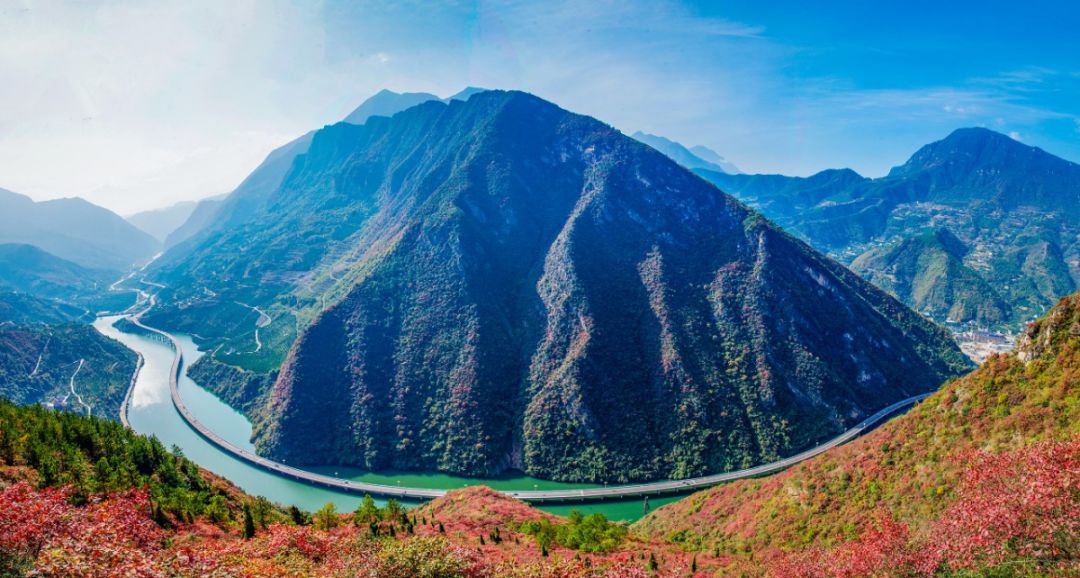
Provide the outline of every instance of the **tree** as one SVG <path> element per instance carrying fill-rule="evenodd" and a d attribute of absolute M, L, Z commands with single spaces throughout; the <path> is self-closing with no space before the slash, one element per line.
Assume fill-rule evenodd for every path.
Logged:
<path fill-rule="evenodd" d="M 379 522 L 380 517 L 380 513 L 379 509 L 370 495 L 365 494 L 360 504 L 354 512 L 353 517 L 353 522 L 355 526 L 368 525 Z"/>
<path fill-rule="evenodd" d="M 307 518 L 303 512 L 298 508 L 294 505 L 290 505 L 288 509 L 289 517 L 293 524 L 299 526 L 306 525 L 308 522 Z"/>
<path fill-rule="evenodd" d="M 321 530 L 328 530 L 337 527 L 340 521 L 337 514 L 336 507 L 332 502 L 328 502 L 314 514 L 313 519 L 315 527 Z"/>
<path fill-rule="evenodd" d="M 250 505 L 246 502 L 243 507 L 243 535 L 244 539 L 248 540 L 254 537 L 256 532 L 255 523 Z"/>
<path fill-rule="evenodd" d="M 385 507 L 385 518 L 391 520 L 396 520 L 403 514 L 403 509 L 400 503 L 396 499 L 390 498 Z"/>
<path fill-rule="evenodd" d="M 224 496 L 220 495 L 213 495 L 210 500 L 204 512 L 209 520 L 218 526 L 222 526 L 229 521 L 230 515 L 228 507 Z"/>
<path fill-rule="evenodd" d="M 262 496 L 257 496 L 251 506 L 252 516 L 257 528 L 265 529 L 274 519 L 278 514 L 273 504 L 266 498 Z"/>

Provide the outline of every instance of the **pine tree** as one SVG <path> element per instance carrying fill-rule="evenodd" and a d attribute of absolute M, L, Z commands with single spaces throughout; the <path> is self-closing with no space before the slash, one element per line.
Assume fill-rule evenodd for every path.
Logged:
<path fill-rule="evenodd" d="M 243 536 L 246 541 L 254 537 L 256 532 L 255 524 L 250 505 L 246 502 L 243 507 Z"/>
<path fill-rule="evenodd" d="M 650 552 L 648 564 L 648 569 L 654 572 L 658 570 L 658 563 L 655 557 L 654 553 Z"/>
<path fill-rule="evenodd" d="M 290 505 L 288 511 L 290 518 L 294 525 L 300 526 L 302 525 L 306 525 L 307 520 L 303 512 L 298 508 L 294 505 Z"/>

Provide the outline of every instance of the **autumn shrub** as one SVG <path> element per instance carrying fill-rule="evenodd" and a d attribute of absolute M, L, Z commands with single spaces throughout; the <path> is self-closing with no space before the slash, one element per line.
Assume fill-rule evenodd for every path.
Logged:
<path fill-rule="evenodd" d="M 835 578 L 931 576 L 1007 577 L 1080 576 L 1080 438 L 1069 442 L 1045 442 L 1002 453 L 973 452 L 956 459 L 964 461 L 956 498 L 925 531 L 915 534 L 905 524 L 897 522 L 887 510 L 879 512 L 878 523 L 853 540 L 830 548 L 820 547 L 780 554 L 769 565 L 769 575 L 779 578 L 831 577 Z"/>
<path fill-rule="evenodd" d="M 443 538 L 435 537 L 415 537 L 398 541 L 387 541 L 378 555 L 377 565 L 368 576 L 375 578 L 494 578 L 490 566 L 485 563 L 476 551 L 454 544 Z"/>

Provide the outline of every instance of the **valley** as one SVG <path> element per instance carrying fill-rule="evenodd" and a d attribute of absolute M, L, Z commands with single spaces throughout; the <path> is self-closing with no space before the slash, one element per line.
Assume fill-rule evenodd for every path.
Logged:
<path fill-rule="evenodd" d="M 1080 578 L 1080 98 L 1079 4 L 1004 7 L 984 3 L 628 2 L 247 2 L 88 0 L 0 5 L 0 186 L 0 238 L 0 578 Z"/>
<path fill-rule="evenodd" d="M 175 446 L 183 450 L 185 456 L 207 469 L 226 478 L 250 493 L 265 496 L 278 503 L 298 506 L 312 512 L 329 501 L 343 511 L 354 509 L 359 503 L 362 494 L 333 491 L 271 473 L 231 456 L 196 433 L 183 419 L 172 403 L 168 376 L 174 359 L 173 350 L 162 341 L 119 330 L 114 326 L 122 317 L 106 316 L 98 319 L 94 325 L 97 330 L 140 354 L 145 361 L 132 388 L 128 419 L 133 431 L 154 436 L 168 446 Z M 437 473 L 407 472 L 368 472 L 346 467 L 327 466 L 306 469 L 316 474 L 357 482 L 397 487 L 447 490 L 481 483 L 502 491 L 530 491 L 598 487 L 590 484 L 568 484 L 533 478 L 519 474 L 494 478 L 468 478 Z M 178 383 L 185 406 L 211 431 L 220 436 L 229 444 L 244 451 L 254 453 L 255 449 L 251 442 L 251 425 L 245 417 L 189 378 L 185 369 L 204 355 L 188 336 L 181 335 L 176 338 L 181 345 L 186 362 Z M 644 514 L 641 498 L 630 500 L 568 505 L 553 504 L 541 506 L 546 510 L 566 515 L 573 508 L 587 513 L 602 512 L 615 520 L 634 520 Z M 650 501 L 653 508 L 678 498 L 654 497 Z"/>

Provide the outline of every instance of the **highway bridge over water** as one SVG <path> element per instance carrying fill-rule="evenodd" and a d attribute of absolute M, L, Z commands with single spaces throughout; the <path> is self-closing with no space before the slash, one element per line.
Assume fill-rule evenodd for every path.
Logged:
<path fill-rule="evenodd" d="M 890 416 L 926 398 L 930 394 L 923 394 L 899 401 L 873 414 L 851 429 L 825 443 L 790 457 L 742 470 L 688 479 L 590 488 L 523 491 L 505 490 L 504 494 L 532 503 L 557 502 L 583 502 L 650 497 L 688 493 L 739 479 L 761 476 L 778 472 L 847 442 L 868 431 Z M 139 314 L 127 318 L 135 325 L 156 339 L 169 345 L 175 352 L 170 373 L 170 393 L 173 404 L 184 421 L 196 432 L 212 444 L 245 462 L 278 475 L 317 486 L 353 494 L 368 494 L 378 497 L 412 501 L 425 501 L 445 495 L 449 490 L 392 486 L 355 481 L 319 474 L 273 461 L 236 446 L 209 429 L 196 418 L 185 405 L 178 391 L 178 382 L 183 361 L 182 348 L 178 340 L 170 334 L 142 323 Z M 122 408 L 122 421 L 126 424 L 127 403 Z"/>

